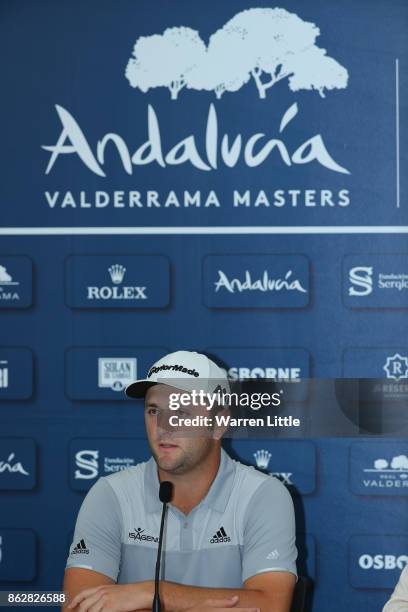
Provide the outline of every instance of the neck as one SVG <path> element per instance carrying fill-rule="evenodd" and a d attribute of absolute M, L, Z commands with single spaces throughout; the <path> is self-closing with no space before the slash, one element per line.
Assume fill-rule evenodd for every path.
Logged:
<path fill-rule="evenodd" d="M 196 506 L 202 501 L 208 492 L 217 474 L 219 468 L 221 455 L 221 450 L 220 446 L 216 446 L 212 452 L 201 462 L 191 470 L 184 474 L 176 474 L 170 473 L 158 468 L 158 474 L 160 482 L 167 480 L 173 483 L 174 487 L 174 493 L 171 504 L 187 515 Z"/>

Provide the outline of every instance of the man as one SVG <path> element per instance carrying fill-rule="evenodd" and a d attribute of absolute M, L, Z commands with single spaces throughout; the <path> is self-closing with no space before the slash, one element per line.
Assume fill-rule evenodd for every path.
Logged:
<path fill-rule="evenodd" d="M 403 570 L 401 574 L 398 582 L 393 593 L 383 609 L 383 612 L 408 612 L 408 565 Z"/>
<path fill-rule="evenodd" d="M 145 397 L 145 421 L 147 436 L 153 457 L 147 462 L 98 480 L 86 496 L 79 513 L 64 580 L 64 589 L 71 600 L 70 607 L 82 612 L 125 611 L 151 609 L 154 589 L 153 579 L 162 506 L 158 498 L 159 482 L 167 480 L 173 483 L 173 498 L 168 510 L 163 550 L 160 595 L 164 611 L 238 607 L 246 611 L 256 609 L 266 612 L 288 612 L 296 579 L 295 521 L 291 497 L 281 481 L 230 459 L 221 446 L 222 428 L 207 424 L 191 429 L 170 426 L 169 416 L 176 415 L 178 419 L 212 414 L 207 404 L 181 406 L 177 412 L 168 408 L 180 393 L 199 391 L 210 393 L 230 389 L 225 372 L 203 354 L 179 351 L 165 356 L 151 367 L 146 378 L 130 385 L 126 391 L 131 398 Z M 215 410 L 228 410 L 219 405 Z"/>

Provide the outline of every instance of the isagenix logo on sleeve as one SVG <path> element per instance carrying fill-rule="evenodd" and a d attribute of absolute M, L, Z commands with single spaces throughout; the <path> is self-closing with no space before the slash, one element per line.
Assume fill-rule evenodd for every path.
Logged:
<path fill-rule="evenodd" d="M 159 539 L 157 536 L 153 536 L 143 533 L 146 531 L 145 530 L 139 527 L 135 529 L 133 530 L 135 531 L 130 531 L 128 535 L 129 539 L 133 540 L 134 541 L 144 541 L 158 543 Z"/>

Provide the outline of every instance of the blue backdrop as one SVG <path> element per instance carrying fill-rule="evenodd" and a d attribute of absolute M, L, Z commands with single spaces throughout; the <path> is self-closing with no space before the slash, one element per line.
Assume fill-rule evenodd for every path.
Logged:
<path fill-rule="evenodd" d="M 208 351 L 225 362 L 233 378 L 260 377 L 314 380 L 284 408 L 304 417 L 305 427 L 284 436 L 226 440 L 226 447 L 235 457 L 277 475 L 291 490 L 296 504 L 300 572 L 315 580 L 313 611 L 380 610 L 408 560 L 407 526 L 408 456 L 406 409 L 408 405 L 408 216 L 406 203 L 408 4 L 403 0 L 288 0 L 278 3 L 222 0 L 216 3 L 154 0 L 2 1 L 0 51 L 4 60 L 0 103 L 2 128 L 0 200 L 0 589 L 59 590 L 70 540 L 81 499 L 95 479 L 148 458 L 140 403 L 124 399 L 123 387 L 167 351 L 183 348 Z"/>

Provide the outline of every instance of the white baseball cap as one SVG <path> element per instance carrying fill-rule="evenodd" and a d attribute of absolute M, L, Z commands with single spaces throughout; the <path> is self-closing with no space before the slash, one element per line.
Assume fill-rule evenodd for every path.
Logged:
<path fill-rule="evenodd" d="M 125 390 L 126 395 L 132 398 L 142 398 L 150 387 L 156 384 L 165 384 L 189 392 L 195 390 L 207 393 L 214 393 L 219 389 L 225 392 L 230 392 L 230 388 L 226 370 L 221 368 L 204 354 L 191 351 L 177 351 L 164 356 L 150 367 L 146 378 L 138 380 L 130 384 Z"/>

